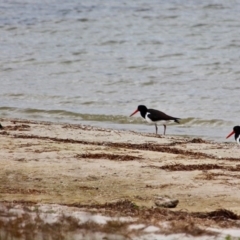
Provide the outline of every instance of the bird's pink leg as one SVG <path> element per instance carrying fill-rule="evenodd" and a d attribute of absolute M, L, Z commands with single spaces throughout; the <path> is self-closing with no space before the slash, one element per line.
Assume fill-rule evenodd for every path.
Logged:
<path fill-rule="evenodd" d="M 163 127 L 164 125 L 164 134 L 165 136 L 166 129 L 166 125 L 164 123 Z"/>
<path fill-rule="evenodd" d="M 156 136 L 157 134 L 158 128 L 156 123 L 155 125 L 156 131 Z"/>

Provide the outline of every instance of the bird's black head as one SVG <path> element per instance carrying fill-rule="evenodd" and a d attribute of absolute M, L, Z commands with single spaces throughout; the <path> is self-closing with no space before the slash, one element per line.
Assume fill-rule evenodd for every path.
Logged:
<path fill-rule="evenodd" d="M 237 139 L 240 134 L 240 126 L 235 126 L 234 125 L 233 130 L 226 138 L 228 138 L 234 134 L 235 134 L 235 139 Z"/>
<path fill-rule="evenodd" d="M 141 114 L 143 117 L 144 117 L 147 111 L 147 107 L 143 105 L 139 105 L 137 109 L 137 110 L 134 111 L 130 116 L 130 117 L 137 113 L 139 110 Z"/>
<path fill-rule="evenodd" d="M 139 105 L 137 109 L 139 110 L 137 111 L 143 112 L 147 112 L 147 107 L 144 105 Z"/>
<path fill-rule="evenodd" d="M 234 126 L 233 131 L 236 133 L 240 133 L 240 126 Z"/>

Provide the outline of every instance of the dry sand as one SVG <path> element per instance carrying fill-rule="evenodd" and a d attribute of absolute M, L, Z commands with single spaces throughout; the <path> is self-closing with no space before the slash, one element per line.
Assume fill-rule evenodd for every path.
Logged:
<path fill-rule="evenodd" d="M 56 204 L 72 206 L 91 211 L 103 212 L 108 215 L 119 215 L 135 217 L 144 224 L 147 225 L 148 216 L 154 224 L 161 219 L 172 223 L 180 218 L 187 222 L 185 226 L 180 226 L 177 232 L 188 232 L 193 233 L 186 225 L 207 227 L 239 227 L 240 203 L 240 148 L 232 141 L 218 143 L 185 137 L 173 136 L 157 136 L 153 134 L 144 134 L 131 131 L 120 131 L 109 129 L 105 129 L 82 125 L 60 124 L 12 119 L 0 119 L 4 129 L 0 130 L 1 146 L 0 156 L 1 162 L 0 180 L 1 178 L 0 195 L 2 204 L 9 209 L 16 207 L 16 204 L 29 207 L 35 204 Z M 180 201 L 176 208 L 169 210 L 156 207 L 154 202 L 157 196 L 167 196 Z M 155 216 L 156 212 L 163 216 L 170 216 L 167 218 Z M 176 223 L 172 224 L 177 228 Z"/>

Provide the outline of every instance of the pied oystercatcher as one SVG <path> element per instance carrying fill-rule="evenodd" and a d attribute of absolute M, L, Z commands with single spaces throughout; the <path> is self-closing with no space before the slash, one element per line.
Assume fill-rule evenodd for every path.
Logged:
<path fill-rule="evenodd" d="M 235 136 L 234 136 L 237 143 L 240 144 L 240 126 L 234 126 L 233 131 L 225 138 L 228 138 L 234 134 L 235 132 Z"/>
<path fill-rule="evenodd" d="M 156 135 L 158 130 L 157 123 L 155 122 L 162 121 L 168 121 L 172 120 L 177 123 L 179 123 L 179 121 L 178 121 L 180 118 L 173 117 L 166 114 L 158 110 L 153 109 L 149 109 L 145 106 L 143 105 L 139 105 L 137 109 L 130 115 L 130 117 L 137 113 L 139 111 L 141 115 L 146 121 L 150 123 L 154 123 L 155 125 L 156 131 Z M 164 128 L 164 134 L 165 136 L 166 128 L 166 124 L 163 124 Z"/>

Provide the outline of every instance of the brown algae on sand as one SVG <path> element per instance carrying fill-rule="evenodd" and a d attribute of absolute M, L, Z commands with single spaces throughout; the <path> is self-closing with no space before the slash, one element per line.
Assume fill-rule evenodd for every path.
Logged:
<path fill-rule="evenodd" d="M 240 194 L 238 190 L 240 179 L 237 174 L 239 167 L 240 152 L 233 151 L 233 144 L 217 143 L 202 140 L 167 136 L 163 138 L 156 138 L 154 134 L 144 134 L 128 131 L 120 131 L 81 125 L 57 124 L 20 120 L 0 119 L 5 128 L 0 133 L 2 141 L 1 158 L 2 170 L 0 174 L 1 184 L 0 189 L 2 202 L 7 203 L 11 202 L 28 206 L 28 203 L 35 204 L 58 204 L 86 208 L 90 211 L 97 209 L 101 212 L 111 202 L 120 202 L 124 199 L 133 205 L 134 215 L 144 222 L 147 215 L 153 217 L 158 213 L 166 211 L 155 207 L 154 200 L 157 195 L 167 195 L 178 200 L 179 204 L 173 210 L 164 212 L 172 222 L 182 216 L 180 212 L 184 209 L 186 216 L 191 216 L 192 223 L 204 225 L 200 217 L 201 213 L 207 214 L 221 209 L 228 216 L 237 216 L 240 212 Z M 121 204 L 111 211 L 111 215 L 119 214 L 132 215 L 131 211 L 124 209 Z M 219 215 L 215 214 L 210 220 L 212 225 L 221 226 L 225 225 L 217 221 Z M 227 220 L 226 225 L 232 226 L 238 222 L 231 223 Z M 197 217 L 196 212 L 200 213 Z"/>

